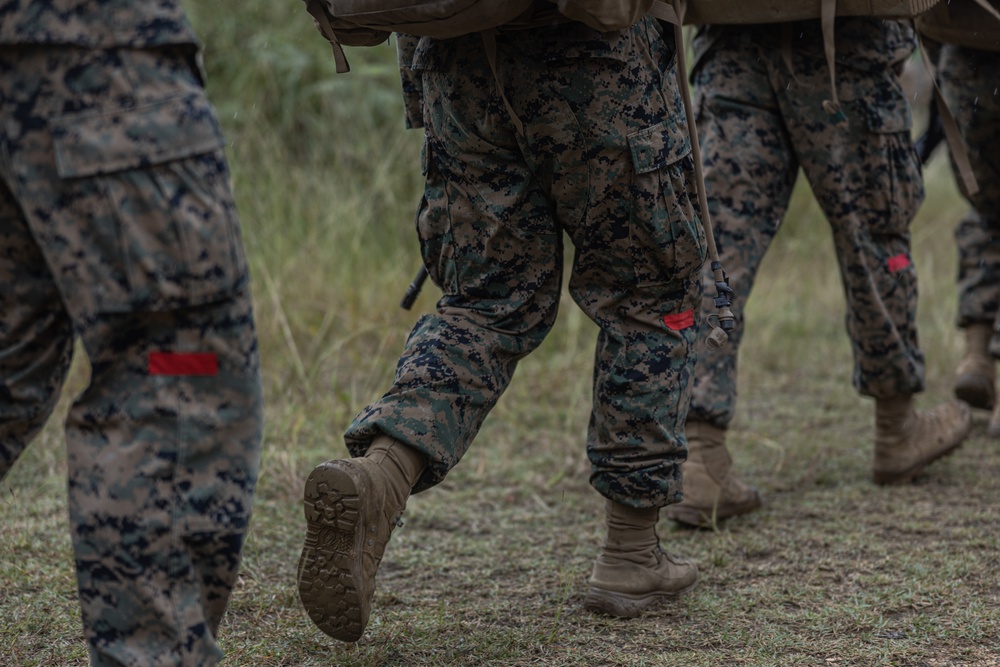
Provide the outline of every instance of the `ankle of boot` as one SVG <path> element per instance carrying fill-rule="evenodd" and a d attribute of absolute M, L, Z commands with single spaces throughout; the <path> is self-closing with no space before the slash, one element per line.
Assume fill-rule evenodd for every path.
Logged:
<path fill-rule="evenodd" d="M 875 407 L 876 425 L 884 424 L 894 424 L 903 420 L 913 411 L 913 395 L 900 395 L 899 396 L 888 398 L 876 398 Z"/>
<path fill-rule="evenodd" d="M 380 435 L 375 438 L 365 455 L 365 459 L 377 465 L 386 478 L 387 487 L 399 504 L 403 505 L 426 467 L 426 457 L 419 451 L 385 435 Z"/>
<path fill-rule="evenodd" d="M 686 500 L 697 500 L 702 503 L 706 500 L 710 503 L 720 495 L 732 468 L 732 458 L 725 443 L 726 431 L 705 422 L 695 422 L 686 423 L 686 434 L 688 445 L 688 457 L 683 467 L 684 494 Z"/>
<path fill-rule="evenodd" d="M 986 323 L 976 323 L 965 326 L 964 330 L 966 345 L 966 354 L 975 355 L 987 355 L 990 340 L 994 332 L 992 324 Z"/>
<path fill-rule="evenodd" d="M 875 440 L 875 459 L 877 468 L 883 465 L 887 457 L 895 456 L 900 448 L 905 447 L 910 438 L 915 416 L 912 395 L 904 395 L 886 399 L 876 399 Z"/>
<path fill-rule="evenodd" d="M 655 528 L 659 518 L 659 508 L 634 508 L 609 499 L 606 503 L 606 515 L 607 533 L 601 558 L 608 564 L 631 563 L 644 566 L 655 559 L 655 551 L 659 543 Z"/>
<path fill-rule="evenodd" d="M 689 448 L 689 459 L 691 453 L 696 453 L 701 450 L 720 447 L 725 448 L 726 434 L 726 430 L 715 426 L 707 422 L 697 421 L 688 421 L 685 425 L 685 433 Z"/>

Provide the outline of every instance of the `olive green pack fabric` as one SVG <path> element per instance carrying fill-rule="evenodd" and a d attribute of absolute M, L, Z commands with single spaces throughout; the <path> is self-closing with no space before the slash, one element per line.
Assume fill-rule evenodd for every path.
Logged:
<path fill-rule="evenodd" d="M 648 14 L 658 15 L 655 10 L 655 6 L 663 6 L 667 3 L 656 0 L 550 0 L 557 5 L 561 14 L 573 20 L 580 21 L 597 30 L 606 31 L 620 30 L 632 25 Z"/>
<path fill-rule="evenodd" d="M 305 0 L 309 12 L 314 18 L 321 33 L 333 46 L 338 72 L 350 71 L 341 46 L 373 46 L 385 42 L 393 32 L 440 38 L 450 38 L 494 28 L 512 21 L 532 8 L 534 0 L 509 0 L 501 3 L 484 0 Z"/>
<path fill-rule="evenodd" d="M 373 39 L 385 40 L 389 33 L 396 32 L 439 38 L 451 38 L 495 27 L 509 22 L 532 7 L 534 0 L 510 0 L 503 2 L 493 2 L 485 0 L 320 0 L 308 3 L 324 7 L 340 43 L 351 46 L 369 46 Z M 365 36 L 363 31 L 381 35 L 371 37 Z"/>
<path fill-rule="evenodd" d="M 451 38 L 504 26 L 532 26 L 534 15 L 541 13 L 547 22 L 555 15 L 582 22 L 595 29 L 605 32 L 628 28 L 648 13 L 677 23 L 676 14 L 668 3 L 661 0 L 507 0 L 501 3 L 490 0 L 305 0 L 309 12 L 314 18 L 321 33 L 332 44 L 339 72 L 350 70 L 341 46 L 374 46 L 385 42 L 393 32 L 437 38 Z M 558 14 L 544 10 L 552 5 L 558 6 Z"/>
<path fill-rule="evenodd" d="M 822 16 L 823 6 L 828 0 L 784 0 L 772 2 L 747 2 L 743 0 L 688 0 L 684 20 L 688 24 L 752 24 L 786 22 L 818 18 Z M 912 18 L 929 10 L 937 4 L 940 0 L 835 0 L 835 16 L 873 16 L 895 19 Z"/>
<path fill-rule="evenodd" d="M 918 31 L 924 36 L 935 41 L 983 50 L 1000 51 L 1000 2 L 996 0 L 952 0 L 948 2 L 941 2 L 930 11 L 920 16 L 916 23 Z"/>

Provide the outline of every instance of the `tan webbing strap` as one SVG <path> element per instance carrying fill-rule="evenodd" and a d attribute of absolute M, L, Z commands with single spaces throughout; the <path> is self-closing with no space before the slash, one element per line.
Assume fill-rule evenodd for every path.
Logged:
<path fill-rule="evenodd" d="M 836 121 L 847 120 L 838 98 L 835 68 L 835 36 L 834 32 L 837 0 L 822 0 L 821 9 L 821 23 L 824 47 L 824 52 L 829 72 L 831 92 L 831 99 L 822 101 L 823 110 L 832 116 L 837 116 Z"/>
<path fill-rule="evenodd" d="M 660 20 L 676 25 L 681 25 L 683 21 L 683 13 L 686 9 L 686 4 L 682 2 L 678 3 L 678 9 L 662 0 L 654 0 L 654 1 L 648 12 L 648 14 Z"/>
<path fill-rule="evenodd" d="M 324 10 L 316 0 L 310 0 L 307 4 L 307 10 L 319 24 L 322 30 L 323 35 L 330 41 L 335 59 L 337 73 L 345 73 L 351 71 L 341 44 L 337 40 L 334 31 Z"/>
<path fill-rule="evenodd" d="M 518 134 L 523 137 L 525 133 L 523 124 L 518 117 L 505 94 L 504 89 L 497 72 L 496 51 L 496 29 L 481 31 L 481 34 L 488 63 L 493 74 L 498 94 L 502 101 Z"/>
<path fill-rule="evenodd" d="M 936 70 L 929 57 L 920 33 L 916 32 L 918 39 L 919 48 L 924 65 L 932 81 L 935 103 L 937 107 L 947 143 L 951 156 L 954 161 L 964 192 L 968 196 L 974 195 L 980 190 L 971 166 L 966 145 L 962 137 L 956 120 L 949 108 L 938 84 Z"/>
<path fill-rule="evenodd" d="M 990 14 L 998 20 L 1000 20 L 1000 12 L 995 8 L 986 0 L 974 0 L 979 6 Z"/>

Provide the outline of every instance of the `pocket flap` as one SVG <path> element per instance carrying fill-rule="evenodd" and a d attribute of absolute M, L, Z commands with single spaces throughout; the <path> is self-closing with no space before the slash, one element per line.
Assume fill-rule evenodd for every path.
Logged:
<path fill-rule="evenodd" d="M 690 137 L 685 129 L 673 123 L 661 123 L 631 135 L 628 140 L 635 169 L 639 173 L 646 173 L 651 172 L 678 161 L 691 152 Z"/>
<path fill-rule="evenodd" d="M 57 118 L 51 124 L 58 174 L 64 178 L 85 177 L 167 162 L 212 151 L 223 145 L 222 133 L 207 101 L 200 93 L 135 107 L 96 112 L 90 110 Z"/>

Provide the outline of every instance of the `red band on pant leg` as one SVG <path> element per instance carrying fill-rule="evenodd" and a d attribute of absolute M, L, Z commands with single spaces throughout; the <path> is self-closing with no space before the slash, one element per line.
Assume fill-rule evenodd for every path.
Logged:
<path fill-rule="evenodd" d="M 897 272 L 910 266 L 910 259 L 904 254 L 899 254 L 889 258 L 887 262 L 887 266 L 890 272 Z"/>
<path fill-rule="evenodd" d="M 218 374 L 218 359 L 215 353 L 180 353 L 150 352 L 148 363 L 148 371 L 150 375 L 182 376 L 213 376 Z"/>
<path fill-rule="evenodd" d="M 694 313 L 693 309 L 681 313 L 664 315 L 663 320 L 664 324 L 670 329 L 675 331 L 684 329 L 694 325 Z"/>

